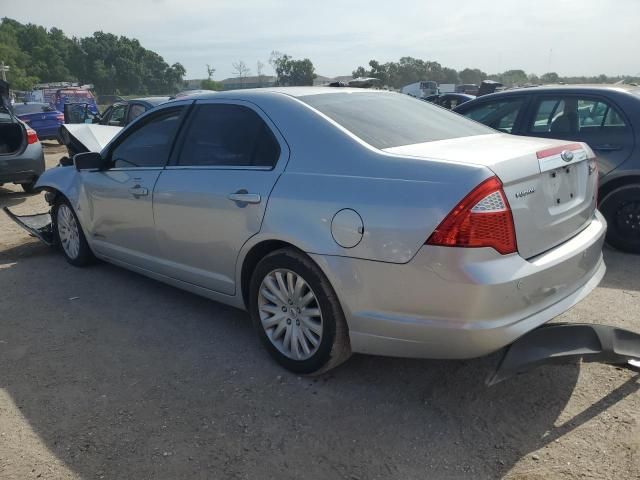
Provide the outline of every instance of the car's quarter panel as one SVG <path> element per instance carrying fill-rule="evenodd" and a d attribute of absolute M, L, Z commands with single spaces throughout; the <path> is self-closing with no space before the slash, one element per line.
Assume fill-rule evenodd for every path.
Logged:
<path fill-rule="evenodd" d="M 43 150 L 40 142 L 27 145 L 19 154 L 0 155 L 0 183 L 17 182 L 30 182 L 41 175 L 45 170 L 45 163 Z"/>
<path fill-rule="evenodd" d="M 290 242 L 308 252 L 322 254 L 348 256 L 388 262 L 404 263 L 409 261 L 426 241 L 428 237 L 447 214 L 468 192 L 492 174 L 485 168 L 446 165 L 441 163 L 418 160 L 426 172 L 421 180 L 401 179 L 387 179 L 367 176 L 363 167 L 363 176 L 323 175 L 285 172 L 273 190 L 263 225 L 262 234 Z M 350 209 L 356 212 L 362 220 L 362 239 L 353 248 L 345 248 L 338 243 L 332 233 L 332 223 L 336 214 L 344 209 Z M 388 157 L 383 160 L 395 164 L 398 170 L 411 171 L 416 160 Z"/>
<path fill-rule="evenodd" d="M 501 255 L 491 248 L 468 249 L 424 246 L 409 263 L 401 265 L 327 255 L 311 255 L 331 281 L 344 308 L 350 330 L 351 345 L 354 352 L 430 358 L 471 358 L 490 353 L 510 343 L 526 332 L 548 321 L 579 301 L 598 285 L 605 271 L 601 253 L 606 226 L 600 214 L 595 213 L 590 225 L 571 240 L 552 250 L 528 261 L 516 254 Z"/>

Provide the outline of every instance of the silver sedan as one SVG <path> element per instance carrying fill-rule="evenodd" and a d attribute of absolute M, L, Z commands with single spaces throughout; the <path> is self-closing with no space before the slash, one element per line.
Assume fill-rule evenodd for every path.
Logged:
<path fill-rule="evenodd" d="M 573 306 L 594 289 L 605 273 L 601 251 L 606 225 L 596 208 L 597 171 L 593 152 L 584 144 L 506 135 L 445 110 L 401 94 L 345 88 L 297 88 L 244 90 L 189 97 L 152 109 L 117 134 L 100 153 L 81 153 L 74 158 L 75 165 L 53 168 L 40 177 L 37 187 L 49 191 L 53 234 L 70 264 L 84 266 L 96 257 L 203 296 L 248 310 L 263 344 L 278 362 L 294 372 L 322 372 L 346 360 L 352 352 L 397 356 L 441 358 L 471 358 L 494 352 Z"/>

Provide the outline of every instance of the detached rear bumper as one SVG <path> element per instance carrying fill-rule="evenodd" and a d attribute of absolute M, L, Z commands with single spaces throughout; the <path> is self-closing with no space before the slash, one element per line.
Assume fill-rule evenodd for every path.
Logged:
<path fill-rule="evenodd" d="M 514 255 L 502 256 L 490 248 L 470 249 L 424 246 L 410 263 L 402 265 L 339 257 L 313 255 L 334 285 L 344 309 L 350 331 L 351 347 L 354 352 L 393 356 L 436 358 L 472 358 L 491 353 L 511 343 L 519 337 L 559 315 L 584 298 L 599 284 L 606 270 L 601 252 L 607 225 L 597 211 L 590 225 L 575 237 L 552 250 L 530 260 Z"/>

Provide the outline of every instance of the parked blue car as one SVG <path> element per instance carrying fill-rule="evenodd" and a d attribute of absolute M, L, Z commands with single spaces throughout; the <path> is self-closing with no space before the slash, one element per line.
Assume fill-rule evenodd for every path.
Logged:
<path fill-rule="evenodd" d="M 57 139 L 57 133 L 59 128 L 64 122 L 64 115 L 60 112 L 46 103 L 26 102 L 13 105 L 14 112 L 17 117 L 36 131 L 39 139 Z"/>

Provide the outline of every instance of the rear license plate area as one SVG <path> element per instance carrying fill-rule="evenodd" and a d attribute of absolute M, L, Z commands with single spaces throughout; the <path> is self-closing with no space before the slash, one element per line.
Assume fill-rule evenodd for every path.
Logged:
<path fill-rule="evenodd" d="M 575 164 L 555 169 L 547 173 L 548 178 L 546 179 L 549 195 L 553 206 L 561 206 L 574 201 L 580 194 L 579 174 L 578 170 L 581 164 Z"/>

